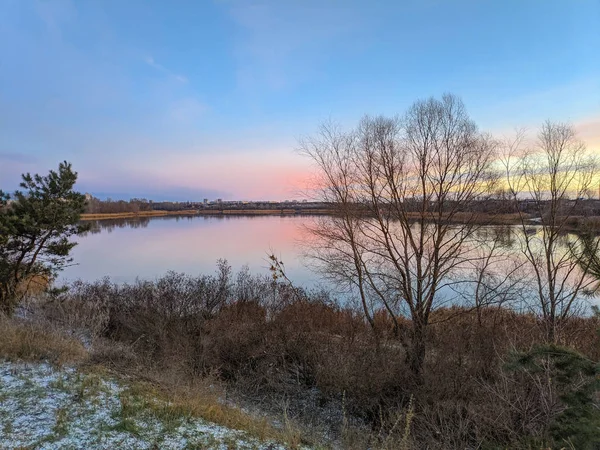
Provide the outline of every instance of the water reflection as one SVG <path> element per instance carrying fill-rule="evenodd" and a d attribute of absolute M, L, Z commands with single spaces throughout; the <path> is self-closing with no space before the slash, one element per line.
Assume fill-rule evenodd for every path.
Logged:
<path fill-rule="evenodd" d="M 474 236 L 474 240 L 497 246 L 492 264 L 485 268 L 484 283 L 476 279 L 483 269 L 477 263 L 470 271 L 458 271 L 455 277 L 466 279 L 473 276 L 476 281 L 469 281 L 461 286 L 463 300 L 469 300 L 482 292 L 476 291 L 482 286 L 484 296 L 501 294 L 499 298 L 515 308 L 532 312 L 537 312 L 540 306 L 540 292 L 547 303 L 551 289 L 554 293 L 556 314 L 567 314 L 578 309 L 577 304 L 585 307 L 588 303 L 599 304 L 598 295 L 592 294 L 599 283 L 593 276 L 585 276 L 581 268 L 573 256 L 581 251 L 584 235 L 576 232 L 568 231 L 557 235 L 550 263 L 555 272 L 548 273 L 548 263 L 544 249 L 549 238 L 542 227 L 533 225 L 524 229 L 519 226 L 498 226 L 481 228 Z M 555 280 L 553 285 L 549 279 Z"/>
<path fill-rule="evenodd" d="M 90 231 L 79 238 L 79 244 L 72 252 L 77 265 L 67 268 L 61 277 L 66 280 L 81 279 L 91 281 L 107 276 L 118 282 L 132 281 L 137 278 L 154 279 L 171 270 L 192 275 L 214 273 L 216 260 L 226 258 L 236 271 L 247 265 L 252 273 L 268 274 L 267 253 L 273 252 L 284 261 L 289 276 L 297 285 L 313 288 L 322 282 L 318 272 L 310 271 L 304 264 L 302 243 L 307 240 L 303 225 L 307 225 L 317 218 L 306 216 L 221 216 L 166 216 L 162 217 L 92 221 Z M 526 303 L 532 299 L 531 267 L 525 264 L 522 249 L 524 235 L 520 228 L 508 225 L 480 227 L 473 237 L 473 252 L 486 252 L 493 244 L 498 255 L 490 266 L 486 267 L 487 289 L 482 295 L 497 296 L 502 287 L 504 297 Z M 463 286 L 445 289 L 442 296 L 452 302 L 473 298 L 474 282 L 482 268 L 474 264 L 457 272 L 454 277 L 462 278 Z M 574 233 L 568 233 L 561 237 L 561 252 L 567 251 L 569 242 L 579 239 Z M 541 227 L 533 226 L 526 231 L 530 239 L 541 239 Z M 329 284 L 335 290 L 339 286 Z"/>
<path fill-rule="evenodd" d="M 88 234 L 98 234 L 104 231 L 110 233 L 117 228 L 146 228 L 150 222 L 150 218 L 145 218 L 133 218 L 111 219 L 87 221 L 86 222 L 90 227 L 89 231 L 88 231 L 81 236 L 85 236 Z"/>
<path fill-rule="evenodd" d="M 272 250 L 283 260 L 290 275 L 298 283 L 309 286 L 318 285 L 318 278 L 302 264 L 300 256 L 301 250 L 298 243 L 303 240 L 302 224 L 311 219 L 305 216 L 166 216 L 148 218 L 90 221 L 91 230 L 78 238 L 79 245 L 74 248 L 73 254 L 76 265 L 65 270 L 61 277 L 66 280 L 80 279 L 93 280 L 107 276 L 119 282 L 132 281 L 139 278 L 156 278 L 171 270 L 190 274 L 213 273 L 217 259 L 226 258 L 236 271 L 246 264 L 253 273 L 268 273 L 266 257 Z"/>
<path fill-rule="evenodd" d="M 515 236 L 515 227 L 508 225 L 491 225 L 483 227 L 477 229 L 474 234 L 475 240 L 489 242 L 496 242 L 500 248 L 507 249 L 514 249 L 516 245 Z"/>
<path fill-rule="evenodd" d="M 83 234 L 82 236 L 89 234 L 97 234 L 103 231 L 110 233 L 116 229 L 121 228 L 131 228 L 135 229 L 148 227 L 151 221 L 169 221 L 177 223 L 183 221 L 196 221 L 200 220 L 211 221 L 228 221 L 251 220 L 263 220 L 267 218 L 281 218 L 286 219 L 291 218 L 295 218 L 294 216 L 278 215 L 267 215 L 263 216 L 259 215 L 172 215 L 168 216 L 141 217 L 131 218 L 123 218 L 96 220 L 88 220 L 84 222 L 90 226 L 90 230 Z M 296 216 L 296 218 L 305 218 L 310 216 L 305 215 L 303 216 Z"/>

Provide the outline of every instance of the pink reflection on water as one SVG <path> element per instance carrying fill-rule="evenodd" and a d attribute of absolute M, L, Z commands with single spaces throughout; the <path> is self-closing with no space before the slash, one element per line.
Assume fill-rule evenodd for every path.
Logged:
<path fill-rule="evenodd" d="M 114 224 L 107 222 L 101 222 L 101 232 L 80 237 L 78 246 L 72 252 L 77 265 L 66 269 L 61 278 L 68 280 L 78 279 L 93 280 L 107 276 L 116 281 L 132 281 L 137 277 L 150 280 L 171 270 L 191 274 L 214 273 L 216 260 L 226 258 L 236 271 L 246 264 L 253 273 L 268 274 L 267 254 L 272 251 L 284 261 L 289 275 L 296 283 L 313 285 L 317 277 L 304 267 L 300 255 L 301 251 L 299 243 L 303 238 L 302 225 L 312 219 L 303 217 L 269 216 L 245 217 L 174 217 L 154 218 L 146 221 L 144 226 L 128 226 L 109 228 Z"/>

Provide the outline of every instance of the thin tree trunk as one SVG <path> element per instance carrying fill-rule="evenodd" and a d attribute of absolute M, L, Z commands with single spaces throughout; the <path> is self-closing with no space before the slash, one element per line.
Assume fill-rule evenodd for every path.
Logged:
<path fill-rule="evenodd" d="M 423 382 L 423 378 L 422 375 L 426 352 L 425 331 L 426 325 L 423 324 L 421 320 L 417 319 L 413 321 L 413 326 L 411 338 L 411 348 L 409 353 L 407 356 L 410 369 L 414 378 L 415 383 L 420 386 Z"/>

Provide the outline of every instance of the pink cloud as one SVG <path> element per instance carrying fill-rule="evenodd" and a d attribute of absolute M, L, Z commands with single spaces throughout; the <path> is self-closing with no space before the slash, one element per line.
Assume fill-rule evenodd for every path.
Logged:
<path fill-rule="evenodd" d="M 589 149 L 596 152 L 600 153 L 600 117 L 596 117 L 594 118 L 590 118 L 579 122 L 574 125 L 578 133 L 579 138 L 584 141 Z"/>
<path fill-rule="evenodd" d="M 159 184 L 163 186 L 184 186 L 190 190 L 208 188 L 214 191 L 229 192 L 231 197 L 226 199 L 261 200 L 279 200 L 301 198 L 310 172 L 309 161 L 285 148 L 266 150 L 261 152 L 235 151 L 215 151 L 208 154 L 204 151 L 180 153 L 166 150 L 154 153 L 153 157 L 143 161 L 137 160 L 131 163 L 133 174 L 143 174 L 144 180 L 153 180 L 154 185 Z M 121 169 L 127 171 L 127 167 Z"/>

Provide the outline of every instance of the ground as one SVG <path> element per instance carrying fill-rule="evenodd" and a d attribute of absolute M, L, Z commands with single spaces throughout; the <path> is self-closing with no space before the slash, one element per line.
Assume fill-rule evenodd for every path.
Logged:
<path fill-rule="evenodd" d="M 260 442 L 239 431 L 212 424 L 177 411 L 166 402 L 153 398 L 134 384 L 130 384 L 106 374 L 82 371 L 67 367 L 58 368 L 46 363 L 20 363 L 4 361 L 0 363 L 0 449 L 177 449 L 241 449 L 272 450 L 285 448 L 273 443 Z"/>

